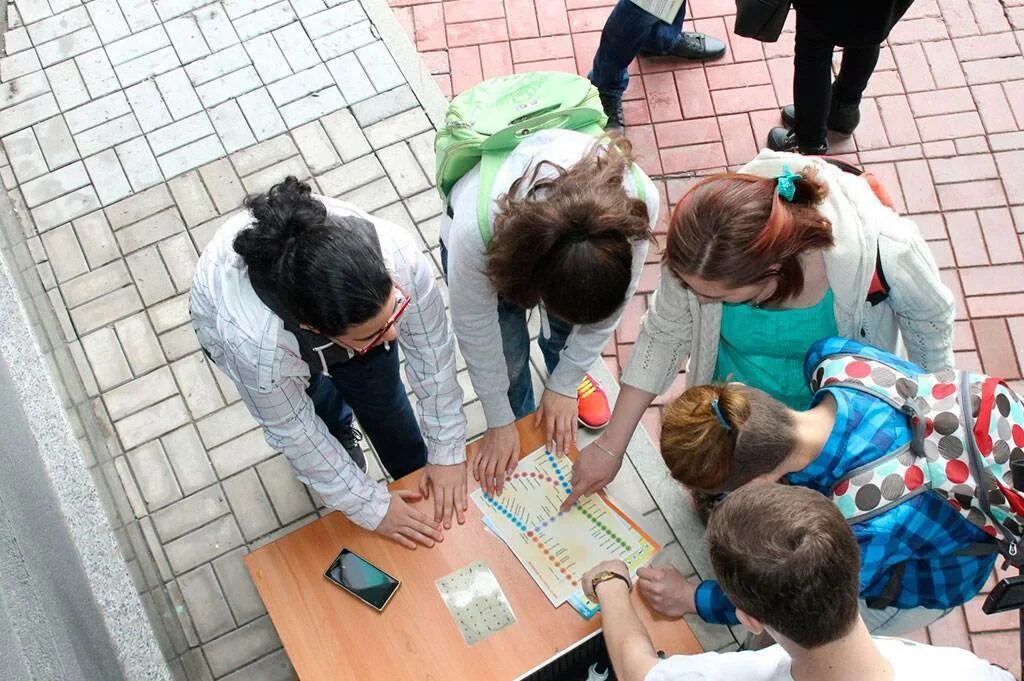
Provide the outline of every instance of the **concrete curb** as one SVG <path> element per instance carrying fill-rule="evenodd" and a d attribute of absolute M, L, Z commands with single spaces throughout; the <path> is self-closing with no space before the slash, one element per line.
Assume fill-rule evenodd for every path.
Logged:
<path fill-rule="evenodd" d="M 436 128 L 442 125 L 448 102 L 435 81 L 424 65 L 415 46 L 409 38 L 405 30 L 399 23 L 386 0 L 362 0 L 363 7 L 406 79 L 411 88 Z"/>
<path fill-rule="evenodd" d="M 72 558 L 83 570 L 124 679 L 162 681 L 171 678 L 135 587 L 131 580 L 90 472 L 86 465 L 54 383 L 46 358 L 34 336 L 29 314 L 23 303 L 30 292 L 18 290 L 6 236 L 22 235 L 19 217 L 5 192 L 0 192 L 0 230 L 5 236 L 0 241 L 0 317 L 0 356 L 9 372 L 16 399 L 20 404 L 58 506 L 49 522 L 63 524 L 78 554 Z M 82 650 L 76 653 L 88 655 L 91 651 Z"/>

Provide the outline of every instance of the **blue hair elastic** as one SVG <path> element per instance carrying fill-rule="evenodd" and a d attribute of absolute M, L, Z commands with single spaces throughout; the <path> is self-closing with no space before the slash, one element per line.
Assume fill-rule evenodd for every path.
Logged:
<path fill-rule="evenodd" d="M 788 202 L 793 202 L 796 190 L 796 179 L 802 179 L 801 175 L 796 173 L 792 173 L 788 166 L 783 166 L 783 174 L 777 178 L 777 191 L 780 196 Z"/>
<path fill-rule="evenodd" d="M 719 405 L 719 400 L 716 398 L 711 401 L 711 408 L 718 420 L 721 426 L 727 431 L 731 431 L 733 427 L 725 417 L 722 412 Z"/>

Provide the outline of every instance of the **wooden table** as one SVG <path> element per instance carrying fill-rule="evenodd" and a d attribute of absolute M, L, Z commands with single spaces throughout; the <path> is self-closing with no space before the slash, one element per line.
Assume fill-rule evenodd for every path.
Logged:
<path fill-rule="evenodd" d="M 454 681 L 483 679 L 510 680 L 546 661 L 599 628 L 600 615 L 586 622 L 567 604 L 554 608 L 508 548 L 483 525 L 480 512 L 470 500 L 465 525 L 454 525 L 440 545 L 411 551 L 351 523 L 340 513 L 332 513 L 246 556 L 245 562 L 296 671 L 303 681 L 437 680 Z M 495 575 L 509 601 L 518 622 L 472 646 L 467 645 L 438 592 L 434 581 L 482 558 Z M 380 614 L 325 579 L 323 573 L 344 546 L 400 579 L 403 583 L 385 610 Z M 656 619 L 635 591 L 633 600 L 657 648 L 670 652 L 696 653 L 702 649 L 684 622 Z M 517 422 L 521 439 L 521 455 L 534 451 L 544 440 L 529 416 Z M 420 475 L 416 472 L 392 484 L 391 489 L 415 489 Z M 467 448 L 471 457 L 479 447 L 479 440 Z M 470 492 L 478 486 L 470 475 Z M 432 510 L 432 501 L 420 507 Z"/>

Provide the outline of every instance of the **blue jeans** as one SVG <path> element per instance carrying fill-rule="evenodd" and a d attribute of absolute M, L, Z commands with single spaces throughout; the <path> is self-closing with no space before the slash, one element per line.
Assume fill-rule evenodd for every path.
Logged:
<path fill-rule="evenodd" d="M 530 336 L 525 309 L 509 301 L 499 298 L 498 313 L 503 352 L 509 380 L 508 398 L 516 420 L 537 410 L 530 369 Z M 538 341 L 548 373 L 553 372 L 558 363 L 560 354 L 574 326 L 549 314 L 548 323 L 550 334 L 546 339 L 542 332 Z M 445 244 L 441 241 L 440 248 L 442 268 L 447 281 L 447 261 L 448 253 Z"/>
<path fill-rule="evenodd" d="M 628 66 L 640 51 L 662 53 L 670 51 L 679 40 L 685 13 L 685 2 L 681 7 L 673 22 L 669 24 L 642 9 L 630 0 L 619 0 L 606 21 L 588 78 L 602 94 L 622 96 L 629 82 Z"/>
<path fill-rule="evenodd" d="M 331 375 L 314 374 L 306 391 L 313 401 L 316 414 L 323 420 L 334 437 L 341 440 L 344 433 L 352 427 L 353 413 L 380 457 L 381 462 L 392 478 L 398 479 L 424 466 L 427 460 L 427 449 L 400 376 L 397 343 L 390 343 L 390 348 L 379 346 L 363 356 L 329 367 Z"/>

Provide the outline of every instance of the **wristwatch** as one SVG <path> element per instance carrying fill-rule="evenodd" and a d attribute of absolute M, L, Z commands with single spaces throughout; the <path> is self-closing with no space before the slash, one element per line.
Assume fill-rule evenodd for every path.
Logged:
<path fill-rule="evenodd" d="M 632 591 L 632 584 L 629 578 L 617 572 L 608 570 L 604 570 L 594 575 L 591 581 L 591 587 L 594 594 L 596 595 L 596 588 L 598 584 L 613 579 L 619 579 L 626 583 L 628 591 Z"/>

